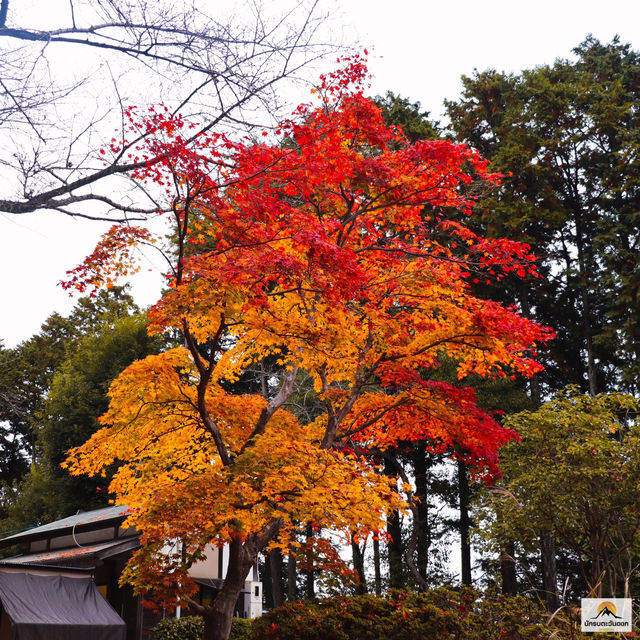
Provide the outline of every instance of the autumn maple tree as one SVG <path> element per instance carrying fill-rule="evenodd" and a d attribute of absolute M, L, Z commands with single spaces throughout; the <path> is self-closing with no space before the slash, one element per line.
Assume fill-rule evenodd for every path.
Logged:
<path fill-rule="evenodd" d="M 551 334 L 509 308 L 471 295 L 473 280 L 500 280 L 508 271 L 523 275 L 536 271 L 527 245 L 476 236 L 464 223 L 473 210 L 473 182 L 498 182 L 474 150 L 445 141 L 406 142 L 400 129 L 386 127 L 379 108 L 362 94 L 367 68 L 357 55 L 336 72 L 322 77 L 311 104 L 302 106 L 275 134 L 276 140 L 238 142 L 216 133 L 201 133 L 193 142 L 190 123 L 164 110 L 129 111 L 131 136 L 151 131 L 153 142 L 140 147 L 135 161 L 149 157 L 155 161 L 133 175 L 150 189 L 159 187 L 171 201 L 174 249 L 168 290 L 150 311 L 150 332 L 180 331 L 185 345 L 134 363 L 113 383 L 102 429 L 69 456 L 71 472 L 97 474 L 115 462 L 120 465 L 111 486 L 118 501 L 132 508 L 128 522 L 142 532 L 142 546 L 131 561 L 126 576 L 136 589 L 165 599 L 188 598 L 196 588 L 187 576 L 188 565 L 202 556 L 206 545 L 230 545 L 229 567 L 221 590 L 210 606 L 191 605 L 204 615 L 206 639 L 227 639 L 235 603 L 258 553 L 269 547 L 296 548 L 292 533 L 303 523 L 321 523 L 324 531 L 343 532 L 346 539 L 382 530 L 387 509 L 403 509 L 404 501 L 394 482 L 378 471 L 375 454 L 401 441 L 424 440 L 434 452 L 457 448 L 479 469 L 495 473 L 499 446 L 516 436 L 476 406 L 473 390 L 429 378 L 443 356 L 456 362 L 460 384 L 469 373 L 490 376 L 533 375 L 538 369 L 533 348 Z M 115 226 L 86 261 L 71 273 L 65 286 L 83 288 L 110 285 L 116 274 L 130 270 L 134 247 L 154 240 L 146 229 Z M 288 401 L 302 372 L 311 379 L 319 408 L 308 421 Z M 239 392 L 238 380 L 267 359 L 277 365 L 262 394 Z M 180 553 L 168 553 L 166 540 L 181 540 Z M 111 154 L 130 141 L 114 140 Z"/>

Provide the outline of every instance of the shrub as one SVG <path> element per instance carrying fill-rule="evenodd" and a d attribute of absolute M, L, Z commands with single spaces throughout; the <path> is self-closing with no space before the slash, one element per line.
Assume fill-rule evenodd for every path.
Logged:
<path fill-rule="evenodd" d="M 334 598 L 320 602 L 290 603 L 268 613 L 253 622 L 252 640 L 326 640 L 423 640 L 430 638 L 450 640 L 571 640 L 588 637 L 579 632 L 579 622 L 557 616 L 550 627 L 546 623 L 548 618 L 540 605 L 526 597 L 483 596 L 468 587 L 460 590 L 442 588 L 423 593 L 390 592 L 387 598 L 377 598 L 371 595 Z M 616 637 L 602 634 L 601 638 Z"/>
<path fill-rule="evenodd" d="M 580 633 L 579 611 L 563 610 L 554 615 L 550 623 L 544 609 L 536 602 L 523 596 L 507 597 L 494 594 L 481 594 L 469 588 L 460 589 L 440 588 L 423 593 L 391 591 L 386 598 L 378 598 L 373 595 L 337 597 L 317 602 L 303 602 L 289 603 L 254 620 L 234 619 L 229 640 L 354 640 L 499 640 L 578 640 L 592 637 Z M 203 619 L 199 617 L 184 617 L 180 619 L 166 618 L 155 627 L 155 640 L 202 640 Z M 625 637 L 618 634 L 598 634 L 598 640 Z"/>
<path fill-rule="evenodd" d="M 202 640 L 204 625 L 203 617 L 195 616 L 188 616 L 180 618 L 166 618 L 157 624 L 154 629 L 155 640 Z"/>
<path fill-rule="evenodd" d="M 238 618 L 234 618 L 233 621 L 229 640 L 249 640 L 252 636 L 252 630 L 253 620 Z"/>
<path fill-rule="evenodd" d="M 154 629 L 155 640 L 202 640 L 204 628 L 204 621 L 202 617 L 196 616 L 187 616 L 179 619 L 173 618 L 166 618 L 156 625 Z M 251 637 L 252 621 L 239 618 L 234 618 L 230 635 L 230 640 L 247 640 Z"/>

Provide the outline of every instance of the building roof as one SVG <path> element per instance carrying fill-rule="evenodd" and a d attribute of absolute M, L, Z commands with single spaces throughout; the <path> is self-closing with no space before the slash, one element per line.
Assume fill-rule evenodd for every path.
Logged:
<path fill-rule="evenodd" d="M 86 512 L 81 512 L 75 515 L 43 525 L 0 539 L 0 547 L 5 547 L 22 542 L 37 539 L 43 539 L 68 532 L 85 530 L 98 529 L 107 525 L 111 522 L 122 521 L 130 511 L 127 506 L 119 505 L 112 506 Z"/>
<path fill-rule="evenodd" d="M 104 559 L 134 550 L 139 547 L 139 539 L 137 537 L 104 542 L 91 545 L 69 547 L 55 550 L 15 556 L 0 560 L 0 568 L 5 565 L 11 566 L 24 565 L 46 566 L 64 568 L 94 568 Z"/>

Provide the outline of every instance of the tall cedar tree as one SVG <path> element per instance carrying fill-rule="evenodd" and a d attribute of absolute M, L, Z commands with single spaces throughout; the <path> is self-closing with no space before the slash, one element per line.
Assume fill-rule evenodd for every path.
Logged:
<path fill-rule="evenodd" d="M 493 163 L 495 169 L 506 174 L 500 189 L 490 192 L 477 206 L 479 228 L 490 236 L 507 235 L 530 243 L 541 258 L 540 270 L 546 277 L 544 281 L 507 280 L 490 295 L 515 297 L 525 315 L 535 314 L 537 321 L 553 326 L 558 336 L 541 355 L 546 369 L 544 380 L 553 391 L 573 382 L 592 394 L 619 387 L 637 394 L 640 369 L 640 267 L 637 259 L 640 240 L 640 136 L 640 55 L 616 39 L 606 46 L 590 36 L 574 50 L 576 60 L 562 60 L 514 75 L 488 70 L 463 78 L 464 90 L 460 99 L 447 105 L 456 139 L 469 143 Z"/>

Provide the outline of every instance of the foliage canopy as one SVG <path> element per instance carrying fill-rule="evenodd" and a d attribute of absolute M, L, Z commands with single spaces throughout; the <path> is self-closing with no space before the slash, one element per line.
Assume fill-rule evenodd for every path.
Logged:
<path fill-rule="evenodd" d="M 474 150 L 445 141 L 407 142 L 400 129 L 386 126 L 379 108 L 362 94 L 367 67 L 357 55 L 336 72 L 321 78 L 314 104 L 301 106 L 279 131 L 285 143 L 243 143 L 209 132 L 186 144 L 192 123 L 161 109 L 129 113 L 132 136 L 142 129 L 155 133 L 150 148 L 141 144 L 138 157 L 162 158 L 135 172 L 134 178 L 162 185 L 171 204 L 177 248 L 168 291 L 150 311 L 150 331 L 181 330 L 186 345 L 134 363 L 112 384 L 110 408 L 100 420 L 105 427 L 72 453 L 68 463 L 73 473 L 99 473 L 115 461 L 122 463 L 110 487 L 133 511 L 128 521 L 140 529 L 144 545 L 129 566 L 127 577 L 140 590 L 175 598 L 178 583 L 187 595 L 191 584 L 185 571 L 209 543 L 230 545 L 230 566 L 222 591 L 210 608 L 203 608 L 206 638 L 226 637 L 232 606 L 257 553 L 267 545 L 288 547 L 299 521 L 317 523 L 351 537 L 382 529 L 386 510 L 404 506 L 393 480 L 379 473 L 374 454 L 401 441 L 426 440 L 431 451 L 443 451 L 458 444 L 469 462 L 495 474 L 499 446 L 516 436 L 475 405 L 473 390 L 430 378 L 443 355 L 455 363 L 457 377 L 533 375 L 540 368 L 533 358 L 536 344 L 552 334 L 509 308 L 471 295 L 470 283 L 480 278 L 498 281 L 506 275 L 535 273 L 534 259 L 525 244 L 477 236 L 466 223 L 474 204 L 473 181 L 499 181 Z M 66 285 L 81 288 L 113 285 L 114 274 L 127 269 L 136 244 L 152 240 L 146 228 L 115 226 L 87 260 L 70 274 Z M 311 421 L 303 421 L 287 404 L 299 371 L 311 377 L 321 410 Z M 276 362 L 280 371 L 266 382 L 264 394 L 233 392 L 242 373 L 269 358 Z M 181 539 L 181 551 L 166 553 L 166 539 Z"/>

